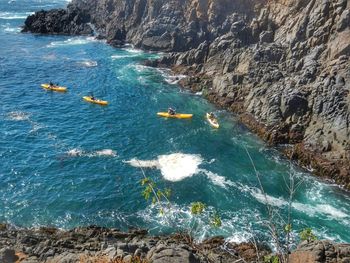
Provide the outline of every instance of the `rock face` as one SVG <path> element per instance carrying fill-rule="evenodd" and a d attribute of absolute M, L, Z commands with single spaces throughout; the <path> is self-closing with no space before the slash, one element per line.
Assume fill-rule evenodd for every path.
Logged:
<path fill-rule="evenodd" d="M 56 9 L 58 10 L 51 10 L 50 12 L 44 11 L 40 11 L 28 17 L 25 22 L 22 32 L 34 32 L 46 34 L 56 34 L 79 35 L 90 35 L 94 32 L 91 27 L 88 23 L 89 19 L 89 16 L 83 14 L 83 13 L 72 10 Z"/>
<path fill-rule="evenodd" d="M 335 244 L 329 241 L 325 240 L 319 240 L 321 241 L 316 241 L 309 243 L 304 242 L 299 245 L 296 250 L 292 252 L 289 258 L 289 263 L 320 263 L 329 262 L 338 263 L 350 262 L 350 244 Z"/>
<path fill-rule="evenodd" d="M 258 260 L 253 243 L 245 243 L 237 244 L 225 242 L 222 237 L 214 237 L 199 243 L 193 243 L 189 237 L 184 234 L 178 234 L 170 236 L 149 236 L 145 230 L 131 230 L 127 232 L 95 226 L 81 227 L 66 231 L 59 230 L 54 228 L 26 229 L 19 229 L 0 223 L 0 263 L 11 263 L 18 262 L 27 263 L 50 262 L 68 263 L 93 262 L 123 262 L 127 263 L 138 262 L 169 263 L 198 263 L 219 262 L 223 263 L 242 262 L 258 262 Z M 336 244 L 326 240 L 301 243 L 290 255 L 289 263 L 341 263 L 350 262 L 350 244 Z M 271 253 L 266 247 L 259 246 L 260 260 Z"/>
<path fill-rule="evenodd" d="M 284 0 L 268 1 L 254 0 L 248 1 L 234 0 L 73 0 L 66 10 L 54 10 L 47 13 L 38 12 L 26 20 L 25 31 L 45 33 L 87 34 L 91 24 L 99 37 L 107 39 L 108 43 L 118 46 L 128 41 L 139 48 L 151 50 L 171 52 L 158 61 L 149 64 L 171 68 L 176 72 L 189 75 L 181 81 L 182 85 L 195 91 L 201 91 L 211 101 L 240 115 L 242 121 L 264 139 L 272 144 L 291 144 L 295 146 L 286 152 L 290 157 L 300 160 L 301 164 L 314 170 L 316 174 L 332 179 L 350 189 L 350 2 L 346 0 Z"/>
<path fill-rule="evenodd" d="M 241 258 L 256 260 L 256 256 L 252 244 L 244 244 L 242 245 L 225 243 L 226 250 L 222 249 L 224 243 L 224 239 L 218 237 L 207 240 L 201 244 L 189 242 L 188 236 L 184 235 L 162 236 L 155 237 L 147 235 L 147 231 L 143 230 L 132 230 L 128 232 L 122 232 L 116 229 L 111 229 L 95 226 L 75 228 L 75 229 L 64 231 L 53 228 L 27 229 L 18 229 L 10 226 L 2 225 L 3 226 L 0 230 L 0 263 L 10 263 L 19 262 L 26 263 L 49 262 L 67 262 L 72 263 L 79 262 L 123 262 L 127 263 L 138 262 L 173 263 L 233 262 Z M 262 249 L 262 255 L 266 255 L 268 251 Z M 243 255 L 241 256 L 237 253 L 231 251 L 238 251 Z"/>

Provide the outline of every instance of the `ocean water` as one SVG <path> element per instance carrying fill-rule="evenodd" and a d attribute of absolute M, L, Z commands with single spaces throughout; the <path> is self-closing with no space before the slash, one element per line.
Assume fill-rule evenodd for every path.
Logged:
<path fill-rule="evenodd" d="M 94 224 L 125 229 L 134 226 L 147 228 L 154 234 L 190 229 L 197 239 L 221 234 L 233 241 L 248 240 L 253 232 L 263 239 L 268 239 L 267 231 L 261 221 L 267 217 L 265 201 L 280 211 L 282 218 L 286 216 L 289 197 L 285 181 L 289 174 L 303 182 L 296 193 L 292 206 L 293 229 L 295 234 L 302 228 L 311 227 L 319 238 L 329 238 L 337 241 L 350 242 L 350 196 L 336 186 L 327 184 L 311 176 L 305 171 L 292 165 L 273 148 L 269 148 L 239 123 L 231 114 L 216 108 L 199 96 L 180 89 L 176 84 L 176 78 L 167 71 L 142 66 L 142 60 L 158 57 L 162 54 L 142 52 L 131 47 L 116 49 L 91 37 L 47 36 L 19 33 L 26 16 L 36 10 L 63 7 L 68 1 L 28 0 L 0 1 L 0 92 L 0 221 L 22 226 L 53 226 L 64 228 Z M 160 216 L 158 208 L 143 199 L 140 181 L 143 177 L 142 171 L 162 188 L 167 187 L 172 190 L 171 205 L 165 216 Z M 195 114 L 192 120 L 165 119 L 157 117 L 156 112 L 166 110 L 170 105 L 180 112 Z M 51 93 L 40 88 L 40 84 L 51 80 L 69 88 L 68 93 Z M 201 215 L 195 218 L 187 211 L 194 200 L 207 203 L 207 210 Z M 81 98 L 92 91 L 96 97 L 110 101 L 107 107 L 85 103 Z M 203 116 L 209 111 L 213 111 L 218 115 L 221 127 L 217 131 L 210 127 Z M 212 228 L 207 219 L 215 211 L 220 214 L 223 224 L 221 228 Z M 262 193 L 246 149 L 254 161 L 267 195 L 267 200 Z"/>

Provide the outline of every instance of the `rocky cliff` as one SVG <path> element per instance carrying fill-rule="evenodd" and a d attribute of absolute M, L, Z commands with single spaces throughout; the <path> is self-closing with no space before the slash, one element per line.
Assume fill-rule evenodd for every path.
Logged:
<path fill-rule="evenodd" d="M 190 237 L 184 234 L 178 234 L 170 236 L 151 236 L 147 234 L 147 231 L 134 229 L 127 232 L 122 232 L 116 229 L 111 229 L 94 226 L 77 228 L 65 231 L 53 228 L 27 229 L 19 229 L 8 225 L 0 224 L 0 263 L 13 263 L 17 262 L 28 263 L 48 262 L 55 263 L 111 263 L 116 262 L 134 263 L 132 262 L 146 263 L 150 262 L 157 263 L 199 263 L 220 262 L 225 263 L 242 261 L 243 262 L 254 262 L 256 259 L 256 253 L 253 245 L 248 243 L 236 244 L 228 243 L 221 237 L 215 237 L 207 240 L 201 243 L 196 243 L 192 242 Z M 266 249 L 261 251 L 261 255 L 265 255 L 269 253 Z"/>
<path fill-rule="evenodd" d="M 118 46 L 128 42 L 142 49 L 170 52 L 158 61 L 148 63 L 153 66 L 170 67 L 176 72 L 185 73 L 189 76 L 181 81 L 182 85 L 195 91 L 201 91 L 210 100 L 238 114 L 244 123 L 271 144 L 293 144 L 285 152 L 319 175 L 332 179 L 350 189 L 350 0 L 344 0 L 181 0 L 73 0 L 65 10 L 41 11 L 27 18 L 23 31 L 42 33 L 89 34 L 93 32 L 113 45 Z"/>
<path fill-rule="evenodd" d="M 51 262 L 56 263 L 106 263 L 119 262 L 131 263 L 135 262 L 171 263 L 204 263 L 219 262 L 223 263 L 242 262 L 262 262 L 264 257 L 272 255 L 269 249 L 259 246 L 259 258 L 257 257 L 256 248 L 252 243 L 245 243 L 237 244 L 225 242 L 222 237 L 214 237 L 199 243 L 193 242 L 190 237 L 185 234 L 177 234 L 170 236 L 149 236 L 146 231 L 134 229 L 127 232 L 122 232 L 117 229 L 111 229 L 95 226 L 81 227 L 65 231 L 53 228 L 25 229 L 16 228 L 5 224 L 0 224 L 0 263 L 13 263 L 17 262 L 28 263 Z M 350 262 L 350 244 L 338 244 L 325 240 L 308 242 L 304 241 L 289 255 L 289 263 L 323 263 L 327 262 L 338 263 Z M 272 262 L 265 259 L 264 262 Z"/>

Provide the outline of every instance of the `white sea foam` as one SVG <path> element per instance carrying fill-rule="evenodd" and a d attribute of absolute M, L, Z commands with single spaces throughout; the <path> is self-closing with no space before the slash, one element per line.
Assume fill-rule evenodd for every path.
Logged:
<path fill-rule="evenodd" d="M 68 157 L 69 156 L 74 157 L 78 156 L 82 156 L 84 152 L 80 149 L 75 148 L 70 150 L 67 152 Z"/>
<path fill-rule="evenodd" d="M 174 75 L 171 71 L 171 70 L 164 68 L 156 68 L 157 71 L 160 72 L 160 73 L 164 79 L 168 84 L 172 84 L 172 85 L 176 84 L 182 79 L 188 77 L 185 75 L 180 74 L 178 75 Z"/>
<path fill-rule="evenodd" d="M 203 161 L 200 155 L 189 154 L 177 153 L 166 155 L 162 155 L 158 156 L 156 160 L 143 160 L 133 159 L 125 162 L 135 167 L 156 168 L 160 170 L 163 177 L 167 180 L 175 182 L 176 181 L 180 181 L 188 177 L 190 177 L 199 172 L 198 167 Z"/>
<path fill-rule="evenodd" d="M 136 53 L 141 54 L 139 53 L 144 53 L 144 51 L 140 49 L 130 48 L 124 48 L 122 49 L 130 53 Z"/>
<path fill-rule="evenodd" d="M 43 128 L 44 128 L 44 126 L 36 122 L 30 121 L 30 122 L 32 126 L 32 130 L 31 128 L 30 133 L 34 133 Z"/>
<path fill-rule="evenodd" d="M 224 188 L 227 186 L 235 186 L 234 182 L 227 180 L 223 177 L 205 169 L 200 169 L 199 167 L 204 161 L 200 155 L 194 154 L 174 153 L 167 155 L 162 155 L 158 156 L 156 160 L 139 160 L 135 158 L 125 162 L 132 166 L 136 167 L 151 168 L 155 168 L 160 170 L 162 175 L 166 180 L 175 182 L 180 181 L 186 178 L 192 177 L 193 175 L 201 173 L 207 176 L 211 180 L 213 184 Z"/>
<path fill-rule="evenodd" d="M 272 206 L 282 207 L 286 205 L 287 205 L 287 201 L 285 200 L 281 197 L 277 198 L 263 193 L 262 192 L 260 189 L 255 188 L 251 188 L 250 192 L 253 197 L 258 201 L 264 204 L 268 204 Z"/>
<path fill-rule="evenodd" d="M 349 218 L 350 216 L 340 209 L 336 208 L 329 204 L 306 204 L 294 201 L 292 204 L 292 208 L 301 212 L 307 214 L 311 216 L 315 216 L 316 214 L 326 216 L 332 219 L 340 220 L 341 221 L 346 218 Z M 263 194 L 260 189 L 254 188 L 248 188 L 251 195 L 258 201 L 264 204 L 269 204 L 269 205 L 281 208 L 288 205 L 288 201 L 280 197 L 274 197 L 267 194 Z"/>
<path fill-rule="evenodd" d="M 44 54 L 43 59 L 48 60 L 55 60 L 57 58 L 55 54 L 47 54 L 49 55 L 45 55 Z"/>
<path fill-rule="evenodd" d="M 159 163 L 158 160 L 139 160 L 135 158 L 132 159 L 128 161 L 124 161 L 124 163 L 126 163 L 134 167 L 141 168 L 157 168 L 159 167 Z"/>
<path fill-rule="evenodd" d="M 71 157 L 78 157 L 82 156 L 91 157 L 104 157 L 109 156 L 113 157 L 117 156 L 117 152 L 111 149 L 107 149 L 99 150 L 91 152 L 83 151 L 83 150 L 78 148 L 74 148 L 66 152 L 67 155 Z"/>
<path fill-rule="evenodd" d="M 121 54 L 119 55 L 113 55 L 110 57 L 114 60 L 120 59 L 133 57 L 137 57 L 139 55 L 137 54 Z"/>
<path fill-rule="evenodd" d="M 185 178 L 190 177 L 197 173 L 198 173 L 198 167 L 203 161 L 200 155 L 176 153 L 175 153 L 168 155 L 162 155 L 158 157 L 159 167 L 163 176 L 166 180 L 173 181 L 180 181 Z"/>
<path fill-rule="evenodd" d="M 18 121 L 25 121 L 29 120 L 30 116 L 30 114 L 25 112 L 17 111 L 13 111 L 15 112 L 10 112 L 7 116 L 9 120 Z"/>
<path fill-rule="evenodd" d="M 86 156 L 92 157 L 99 156 L 109 156 L 113 157 L 117 156 L 117 155 L 116 151 L 115 151 L 111 149 L 102 149 L 104 150 L 99 150 L 91 153 Z"/>
<path fill-rule="evenodd" d="M 4 32 L 11 33 L 16 33 L 20 32 L 21 29 L 18 27 L 12 27 L 8 24 L 0 26 L 2 27 Z"/>
<path fill-rule="evenodd" d="M 345 218 L 350 216 L 348 215 L 339 209 L 336 208 L 328 204 L 319 204 L 321 205 L 317 205 L 315 209 L 321 213 L 326 214 L 334 218 L 340 219 Z"/>
<path fill-rule="evenodd" d="M 188 77 L 185 75 L 172 75 L 162 74 L 164 78 L 164 80 L 168 83 L 173 85 L 177 84 L 180 80 L 183 80 L 181 79 Z"/>
<path fill-rule="evenodd" d="M 226 186 L 235 186 L 237 185 L 233 182 L 229 180 L 228 180 L 223 176 L 217 175 L 217 174 L 210 171 L 208 171 L 204 169 L 200 169 L 199 171 L 203 172 L 208 178 L 209 179 L 211 180 L 213 184 L 219 186 L 223 188 L 226 188 Z"/>
<path fill-rule="evenodd" d="M 23 19 L 28 18 L 26 17 L 35 13 L 32 12 L 24 12 L 20 13 L 6 12 L 0 12 L 0 19 L 12 20 L 17 19 Z"/>
<path fill-rule="evenodd" d="M 73 37 L 75 38 L 70 38 L 66 40 L 62 41 L 55 41 L 50 43 L 50 44 L 46 46 L 50 48 L 55 47 L 65 46 L 80 45 L 84 45 L 92 42 L 99 41 L 92 37 Z"/>
<path fill-rule="evenodd" d="M 79 61 L 78 64 L 83 66 L 86 67 L 96 67 L 98 65 L 97 61 L 91 60 L 82 60 L 84 61 Z"/>

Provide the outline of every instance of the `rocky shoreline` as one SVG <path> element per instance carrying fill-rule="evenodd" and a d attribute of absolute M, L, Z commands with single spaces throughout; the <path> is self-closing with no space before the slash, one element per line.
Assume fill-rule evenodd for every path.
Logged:
<path fill-rule="evenodd" d="M 150 236 L 146 230 L 132 229 L 127 232 L 123 232 L 117 229 L 94 226 L 75 228 L 67 231 L 45 227 L 34 229 L 17 228 L 4 224 L 0 224 L 0 263 L 10 263 L 19 262 L 26 263 L 49 262 L 66 263 L 87 262 L 96 263 L 123 262 L 127 263 L 132 262 L 175 263 L 228 262 L 258 262 L 255 246 L 251 243 L 234 244 L 226 242 L 222 237 L 214 237 L 197 244 L 187 234 L 177 234 L 165 236 Z M 289 259 L 291 263 L 331 262 L 342 263 L 350 262 L 350 244 L 336 244 L 322 239 L 321 241 L 303 242 L 290 254 Z M 271 254 L 269 248 L 259 247 L 260 259 Z"/>
<path fill-rule="evenodd" d="M 179 82 L 182 86 L 196 92 L 201 91 L 208 100 L 239 115 L 241 121 L 248 127 L 271 145 L 291 145 L 285 154 L 311 170 L 317 175 L 335 182 L 350 190 L 350 2 L 346 0 L 280 0 L 276 1 L 208 0 L 100 0 L 73 0 L 66 9 L 37 12 L 26 19 L 23 32 L 54 34 L 89 35 L 95 34 L 117 48 L 127 42 L 145 50 L 168 52 L 162 59 L 146 63 L 152 66 L 171 68 L 175 74 L 184 74 L 188 76 Z"/>
<path fill-rule="evenodd" d="M 253 245 L 247 243 L 238 245 L 234 244 L 226 243 L 222 237 L 214 237 L 201 243 L 194 243 L 188 235 L 184 234 L 177 234 L 166 236 L 149 236 L 146 230 L 132 229 L 128 232 L 123 232 L 116 229 L 110 229 L 102 227 L 93 226 L 87 227 L 81 227 L 66 231 L 53 228 L 25 229 L 20 229 L 5 225 L 1 225 L 0 232 L 0 262 L 4 263 L 11 262 L 21 262 L 25 263 L 44 262 L 75 262 L 153 262 L 157 263 L 166 262 L 199 262 L 233 262 L 241 258 L 251 261 L 256 259 Z M 265 255 L 269 251 L 263 251 Z"/>

